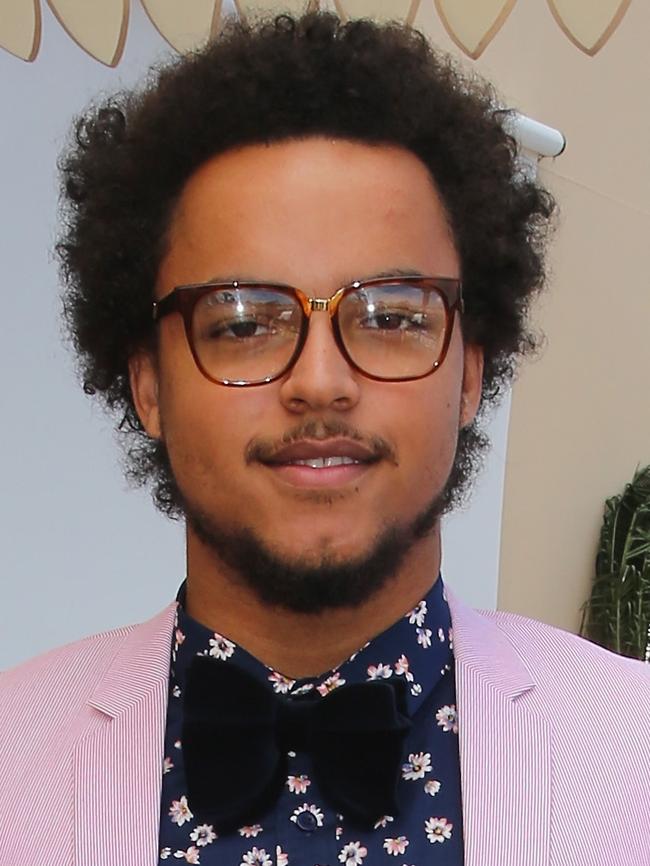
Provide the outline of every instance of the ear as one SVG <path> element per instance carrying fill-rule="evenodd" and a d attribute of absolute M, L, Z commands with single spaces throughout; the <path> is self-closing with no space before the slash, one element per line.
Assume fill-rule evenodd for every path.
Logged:
<path fill-rule="evenodd" d="M 481 346 L 466 343 L 464 347 L 464 364 L 461 400 L 460 427 L 464 428 L 470 426 L 476 416 L 480 403 L 482 391 L 482 383 L 484 363 L 484 354 Z"/>
<path fill-rule="evenodd" d="M 138 351 L 129 358 L 129 378 L 132 396 L 137 413 L 141 422 L 147 433 L 151 438 L 158 439 L 162 438 L 160 419 L 158 370 L 156 360 L 152 352 L 143 349 Z"/>

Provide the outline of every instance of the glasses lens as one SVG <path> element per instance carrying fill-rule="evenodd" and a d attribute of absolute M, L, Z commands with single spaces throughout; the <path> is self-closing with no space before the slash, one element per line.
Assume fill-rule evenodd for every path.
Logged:
<path fill-rule="evenodd" d="M 416 377 L 430 372 L 442 355 L 446 333 L 446 306 L 441 292 L 434 288 L 423 288 L 396 282 L 377 286 L 361 287 L 343 298 L 339 308 L 339 323 L 342 340 L 351 359 L 363 370 L 373 376 L 389 379 Z"/>
<path fill-rule="evenodd" d="M 196 305 L 192 325 L 194 348 L 201 365 L 211 378 L 225 382 L 248 383 L 263 381 L 281 372 L 290 361 L 299 340 L 302 314 L 297 300 L 272 288 L 256 287 L 219 289 L 203 296 Z"/>

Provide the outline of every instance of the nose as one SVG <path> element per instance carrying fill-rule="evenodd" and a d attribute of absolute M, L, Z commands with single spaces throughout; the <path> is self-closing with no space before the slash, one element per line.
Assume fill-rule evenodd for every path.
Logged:
<path fill-rule="evenodd" d="M 322 411 L 328 409 L 346 411 L 356 405 L 360 395 L 360 375 L 350 365 L 339 349 L 335 339 L 328 311 L 320 307 L 315 307 L 309 319 L 308 335 L 299 358 L 283 380 L 280 389 L 281 401 L 290 412 Z"/>

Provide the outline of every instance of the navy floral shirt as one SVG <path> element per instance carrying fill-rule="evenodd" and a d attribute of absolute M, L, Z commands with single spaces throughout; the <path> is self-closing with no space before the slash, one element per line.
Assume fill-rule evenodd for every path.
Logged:
<path fill-rule="evenodd" d="M 317 677 L 293 680 L 269 668 L 225 636 L 215 633 L 187 615 L 184 606 L 187 583 L 180 586 L 172 646 L 162 785 L 159 863 L 182 862 L 204 866 L 396 866 L 463 866 L 463 844 L 458 733 L 451 620 L 441 577 L 415 608 L 333 670 Z M 209 655 L 226 664 L 238 665 L 277 692 L 289 697 L 314 690 L 323 696 L 340 685 L 375 679 L 403 678 L 408 684 L 408 712 L 413 724 L 406 740 L 398 796 L 400 815 L 385 815 L 368 832 L 346 825 L 345 815 L 336 814 L 321 796 L 307 754 L 290 752 L 287 782 L 276 804 L 256 824 L 219 836 L 210 824 L 196 822 L 187 798 L 181 737 L 184 680 L 193 655 Z"/>

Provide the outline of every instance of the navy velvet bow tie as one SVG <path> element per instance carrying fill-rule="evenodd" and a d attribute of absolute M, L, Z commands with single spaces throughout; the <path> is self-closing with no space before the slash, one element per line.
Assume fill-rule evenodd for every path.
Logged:
<path fill-rule="evenodd" d="M 273 805 L 287 780 L 287 751 L 307 751 L 312 758 L 315 777 L 327 802 L 347 819 L 367 828 L 384 815 L 397 815 L 396 790 L 401 771 L 403 741 L 412 723 L 405 714 L 406 684 L 401 680 L 377 681 L 339 686 L 324 697 L 313 690 L 303 697 L 283 697 L 246 672 L 229 663 L 206 656 L 195 656 L 189 667 L 184 692 L 182 742 L 189 807 L 197 819 L 212 824 L 217 831 L 225 832 L 254 823 Z"/>

